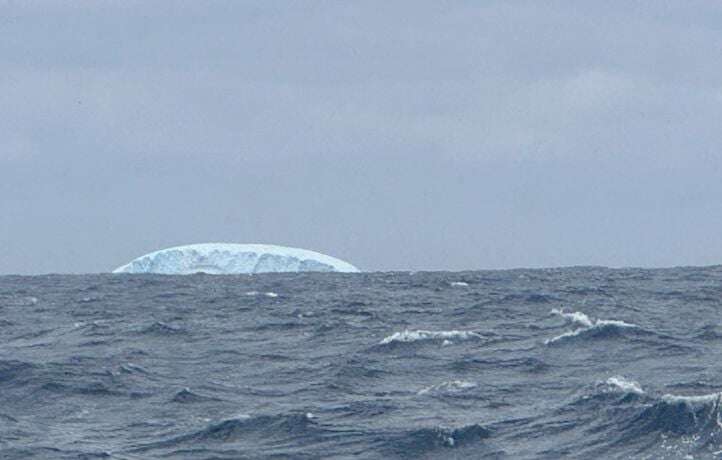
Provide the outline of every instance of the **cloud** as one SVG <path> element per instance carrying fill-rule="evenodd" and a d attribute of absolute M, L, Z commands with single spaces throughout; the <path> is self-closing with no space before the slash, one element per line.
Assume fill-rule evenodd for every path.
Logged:
<path fill-rule="evenodd" d="M 714 217 L 722 140 L 717 27 L 719 12 L 708 3 L 608 2 L 490 2 L 386 2 L 297 4 L 260 2 L 124 3 L 0 3 L 0 181 L 3 191 L 0 272 L 100 271 L 158 247 L 210 240 L 257 241 L 304 246 L 347 259 L 367 268 L 471 268 L 595 263 L 617 265 L 710 263 L 722 257 L 722 245 L 712 238 L 722 226 Z M 691 232 L 706 248 L 675 240 L 686 236 L 675 214 L 698 224 Z"/>

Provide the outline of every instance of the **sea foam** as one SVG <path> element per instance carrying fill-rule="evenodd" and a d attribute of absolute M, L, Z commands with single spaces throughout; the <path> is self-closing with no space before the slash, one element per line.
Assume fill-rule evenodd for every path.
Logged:
<path fill-rule="evenodd" d="M 418 395 L 435 394 L 450 394 L 459 393 L 476 387 L 477 385 L 472 382 L 461 380 L 451 380 L 453 381 L 448 381 L 421 389 L 417 393 Z"/>
<path fill-rule="evenodd" d="M 620 376 L 614 376 L 607 379 L 606 384 L 617 389 L 627 393 L 644 394 L 644 391 L 638 382 L 631 380 L 625 378 Z"/>
<path fill-rule="evenodd" d="M 566 332 L 550 339 L 544 340 L 546 345 L 562 340 L 574 337 L 594 331 L 599 331 L 605 329 L 639 328 L 637 325 L 618 320 L 593 319 L 581 312 L 566 312 L 562 309 L 552 309 L 550 313 L 560 316 L 572 323 L 581 326 L 580 328 Z"/>
<path fill-rule="evenodd" d="M 401 332 L 397 332 L 383 339 L 379 344 L 389 344 L 395 342 L 404 342 L 404 343 L 428 340 L 460 340 L 479 339 L 484 338 L 479 334 L 472 331 L 462 331 L 458 330 L 444 331 L 414 330 L 408 330 L 408 329 Z"/>

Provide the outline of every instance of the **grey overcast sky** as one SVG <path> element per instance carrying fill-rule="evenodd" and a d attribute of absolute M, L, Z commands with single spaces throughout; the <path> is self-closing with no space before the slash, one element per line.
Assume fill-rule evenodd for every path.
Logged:
<path fill-rule="evenodd" d="M 366 270 L 413 269 L 448 270 L 579 265 L 642 266 L 722 264 L 722 3 L 714 1 L 278 1 L 0 1 L 0 274 L 104 272 L 152 250 L 195 242 L 260 242 L 308 248 L 344 259 Z"/>

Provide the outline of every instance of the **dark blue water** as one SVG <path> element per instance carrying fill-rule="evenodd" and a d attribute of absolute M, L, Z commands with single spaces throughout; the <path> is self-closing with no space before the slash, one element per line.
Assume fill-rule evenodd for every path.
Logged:
<path fill-rule="evenodd" d="M 176 277 L 143 275 L 0 277 L 0 458 L 111 459 L 380 458 L 508 458 L 512 459 L 603 458 L 722 458 L 722 267 L 655 270 L 586 268 L 449 273 L 323 274 Z"/>

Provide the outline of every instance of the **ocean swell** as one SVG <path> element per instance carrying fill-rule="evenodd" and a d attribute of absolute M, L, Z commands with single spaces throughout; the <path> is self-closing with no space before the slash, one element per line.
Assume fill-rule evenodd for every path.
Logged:
<path fill-rule="evenodd" d="M 579 327 L 544 341 L 546 345 L 579 337 L 598 337 L 605 338 L 622 333 L 626 330 L 631 330 L 638 329 L 639 326 L 619 320 L 615 320 L 593 319 L 581 312 L 566 312 L 562 309 L 554 309 L 549 313 L 560 316 L 570 323 Z"/>

